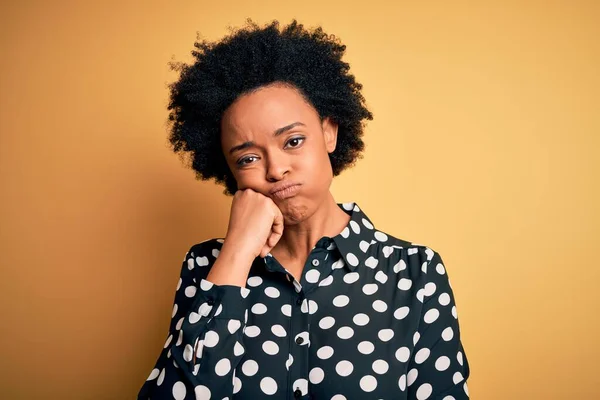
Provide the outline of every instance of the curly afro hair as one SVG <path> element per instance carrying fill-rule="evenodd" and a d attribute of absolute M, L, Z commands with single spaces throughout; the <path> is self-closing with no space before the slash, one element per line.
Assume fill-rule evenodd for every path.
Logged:
<path fill-rule="evenodd" d="M 194 63 L 170 62 L 171 69 L 179 72 L 179 79 L 169 85 L 170 95 L 168 108 L 170 130 L 169 141 L 175 153 L 191 156 L 191 167 L 196 173 L 196 178 L 203 180 L 214 179 L 216 183 L 225 185 L 224 195 L 233 195 L 237 190 L 237 184 L 222 152 L 220 138 L 221 117 L 226 109 L 239 97 L 266 85 L 281 83 L 295 87 L 316 110 L 321 120 L 327 117 L 338 125 L 338 137 L 335 151 L 329 154 L 334 177 L 361 157 L 364 148 L 363 135 L 363 119 L 373 120 L 373 114 L 365 107 L 365 100 L 360 92 L 362 87 L 349 72 L 349 64 L 341 60 L 346 48 L 335 36 L 326 34 L 320 26 L 309 31 L 294 19 L 289 25 L 279 29 L 279 22 L 275 20 L 261 28 L 249 18 L 246 22 L 247 26 L 237 30 L 229 28 L 230 33 L 217 43 L 197 39 L 191 53 L 194 57 Z"/>

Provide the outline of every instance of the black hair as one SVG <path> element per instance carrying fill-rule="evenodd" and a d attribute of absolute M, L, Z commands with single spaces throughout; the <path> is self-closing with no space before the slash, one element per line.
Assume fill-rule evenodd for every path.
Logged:
<path fill-rule="evenodd" d="M 187 154 L 191 156 L 191 167 L 195 171 L 197 179 L 207 180 L 214 179 L 217 183 L 225 185 L 225 194 L 233 195 L 237 189 L 237 184 L 223 154 L 220 140 L 221 118 L 225 110 L 239 97 L 263 86 L 278 83 L 290 85 L 298 89 L 303 96 L 317 111 L 322 121 L 327 116 L 338 125 L 338 137 L 335 151 L 329 154 L 334 176 L 354 163 L 364 150 L 363 133 L 363 119 L 373 120 L 373 114 L 365 107 L 365 100 L 361 93 L 362 86 L 349 71 L 349 64 L 341 60 L 346 48 L 336 36 L 326 34 L 320 26 L 309 31 L 294 19 L 289 25 L 279 29 L 279 22 L 275 20 L 261 28 L 248 17 L 245 28 L 236 29 L 229 28 L 230 33 L 219 41 L 213 42 L 197 38 L 191 53 L 194 58 L 194 63 L 170 62 L 171 69 L 179 72 L 179 79 L 170 84 L 169 113 L 170 134 L 168 138 L 173 150 L 182 155 Z"/>

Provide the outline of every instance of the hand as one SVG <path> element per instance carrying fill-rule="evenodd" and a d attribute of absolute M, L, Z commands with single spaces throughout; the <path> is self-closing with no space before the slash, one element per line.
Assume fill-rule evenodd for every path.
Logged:
<path fill-rule="evenodd" d="M 233 246 L 236 251 L 247 252 L 254 257 L 260 256 L 264 258 L 279 241 L 283 233 L 284 221 L 282 213 L 272 199 L 251 189 L 237 190 L 233 198 L 231 209 L 228 229 L 224 243 L 224 247 L 228 244 Z"/>

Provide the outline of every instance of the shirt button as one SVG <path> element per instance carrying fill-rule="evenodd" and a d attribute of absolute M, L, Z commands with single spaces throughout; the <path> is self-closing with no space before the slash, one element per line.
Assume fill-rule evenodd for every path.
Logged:
<path fill-rule="evenodd" d="M 210 297 L 207 301 L 207 304 L 211 306 L 215 305 L 214 304 L 214 300 L 211 298 Z"/>
<path fill-rule="evenodd" d="M 300 345 L 301 344 L 302 344 L 304 340 L 302 340 L 304 339 L 300 336 L 296 338 L 296 343 Z"/>
<path fill-rule="evenodd" d="M 303 300 L 302 298 L 298 298 L 296 301 L 297 306 L 298 305 L 301 305 L 303 301 Z"/>
<path fill-rule="evenodd" d="M 313 259 L 312 261 L 312 265 L 314 266 L 318 266 L 319 265 L 319 261 L 317 259 Z"/>
<path fill-rule="evenodd" d="M 302 392 L 298 389 L 297 388 L 294 392 L 294 397 L 298 398 L 302 396 Z"/>

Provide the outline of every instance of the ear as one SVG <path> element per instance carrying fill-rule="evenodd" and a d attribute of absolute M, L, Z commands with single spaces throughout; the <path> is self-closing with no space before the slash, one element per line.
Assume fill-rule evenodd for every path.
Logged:
<path fill-rule="evenodd" d="M 331 117 L 326 117 L 322 123 L 322 129 L 324 137 L 325 143 L 326 148 L 328 153 L 332 153 L 335 150 L 337 142 L 338 124 L 332 121 Z"/>

